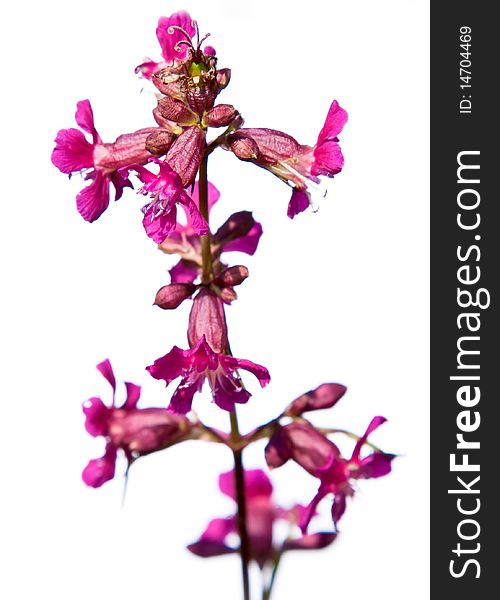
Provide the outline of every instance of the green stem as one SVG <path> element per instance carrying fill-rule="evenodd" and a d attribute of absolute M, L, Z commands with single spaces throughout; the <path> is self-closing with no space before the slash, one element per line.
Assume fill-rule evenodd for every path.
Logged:
<path fill-rule="evenodd" d="M 240 550 L 243 586 L 243 594 L 244 600 L 250 600 L 249 564 L 250 560 L 250 547 L 247 526 L 245 485 L 242 455 L 243 448 L 233 449 L 236 495 L 238 510 L 237 518 L 240 541 Z M 200 212 L 209 224 L 208 203 L 208 182 L 207 171 L 208 153 L 206 152 L 200 164 L 199 173 L 199 202 Z M 211 235 L 209 231 L 208 234 L 201 237 L 202 255 L 202 282 L 207 285 L 214 279 L 211 242 Z M 232 441 L 236 443 L 242 441 L 235 409 L 230 415 Z"/>
<path fill-rule="evenodd" d="M 270 600 L 278 569 L 283 555 L 281 550 L 277 555 L 274 561 L 273 568 L 271 574 L 270 580 L 268 586 L 264 588 L 263 593 L 262 600 Z"/>
<path fill-rule="evenodd" d="M 200 212 L 205 219 L 209 224 L 208 197 L 208 185 L 207 168 L 208 156 L 205 155 L 201 161 L 199 171 L 199 202 Z M 203 265 L 202 270 L 202 282 L 205 284 L 209 284 L 213 278 L 213 267 L 211 245 L 211 236 L 210 231 L 206 234 L 208 235 L 201 236 L 202 256 L 202 261 Z"/>
<path fill-rule="evenodd" d="M 236 498 L 238 509 L 237 521 L 240 540 L 240 551 L 242 572 L 243 584 L 244 600 L 250 600 L 249 564 L 250 560 L 250 546 L 247 528 L 246 501 L 245 486 L 245 478 L 242 457 L 242 449 L 233 450 L 236 494 Z M 232 441 L 237 442 L 241 439 L 235 407 L 234 411 L 230 413 L 231 432 Z"/>

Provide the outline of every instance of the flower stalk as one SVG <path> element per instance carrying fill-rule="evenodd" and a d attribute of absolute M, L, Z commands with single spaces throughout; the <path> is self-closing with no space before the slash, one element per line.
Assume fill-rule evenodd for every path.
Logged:
<path fill-rule="evenodd" d="M 243 448 L 233 449 L 235 482 L 236 491 L 238 532 L 240 537 L 240 551 L 244 600 L 250 600 L 250 587 L 249 572 L 250 550 L 246 519 L 245 477 L 242 456 Z M 208 197 L 208 182 L 207 171 L 208 155 L 205 154 L 201 160 L 199 172 L 199 200 L 200 212 L 209 224 Z M 210 232 L 201 238 L 202 250 L 202 282 L 207 284 L 213 280 L 213 266 L 211 250 L 211 236 Z M 241 438 L 236 411 L 236 406 L 230 414 L 231 440 L 235 445 L 241 443 Z"/>

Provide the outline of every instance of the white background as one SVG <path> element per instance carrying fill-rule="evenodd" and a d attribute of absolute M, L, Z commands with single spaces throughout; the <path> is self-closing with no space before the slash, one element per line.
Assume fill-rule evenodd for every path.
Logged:
<path fill-rule="evenodd" d="M 274 177 L 219 150 L 213 157 L 208 173 L 223 195 L 212 217 L 218 225 L 234 210 L 250 209 L 265 228 L 257 256 L 233 256 L 251 269 L 251 277 L 240 289 L 240 300 L 227 311 L 234 354 L 268 366 L 273 382 L 262 392 L 250 376 L 246 379 L 255 396 L 239 413 L 244 430 L 277 414 L 292 398 L 326 380 L 348 384 L 349 392 L 332 412 L 318 416 L 317 422 L 361 432 L 376 413 L 390 419 L 372 438 L 385 449 L 400 454 L 390 477 L 362 483 L 341 524 L 342 535 L 328 551 L 287 555 L 277 582 L 275 600 L 294 598 L 420 600 L 428 597 L 428 8 L 424 0 L 269 2 L 192 1 L 183 6 L 162 1 L 14 3 L 1 20 L 3 73 L 2 118 L 2 303 L 1 534 L 4 572 L 0 589 L 5 600 L 32 598 L 58 600 L 162 598 L 235 600 L 239 597 L 240 573 L 236 556 L 202 561 L 182 548 L 198 537 L 209 518 L 230 514 L 233 505 L 216 491 L 216 475 L 232 465 L 225 449 L 192 442 L 142 460 L 132 469 L 125 506 L 120 508 L 123 485 L 121 476 L 99 490 L 87 489 L 80 480 L 81 469 L 103 446 L 84 432 L 80 403 L 95 393 L 109 401 L 109 391 L 94 365 L 109 356 L 119 378 L 143 385 L 143 406 L 165 404 L 171 394 L 143 368 L 176 344 L 184 347 L 188 303 L 173 314 L 151 307 L 156 290 L 167 282 L 172 259 L 159 253 L 143 232 L 139 209 L 143 200 L 130 191 L 91 226 L 75 211 L 74 198 L 82 183 L 77 176 L 70 182 L 49 163 L 56 130 L 73 126 L 76 100 L 90 98 L 98 130 L 106 141 L 152 123 L 153 91 L 132 72 L 145 56 L 160 58 L 155 32 L 157 18 L 187 7 L 218 51 L 219 65 L 232 67 L 234 78 L 220 100 L 237 106 L 249 127 L 265 126 L 285 130 L 303 143 L 313 144 L 334 97 L 350 114 L 340 142 L 346 158 L 345 170 L 331 182 L 319 212 L 301 215 L 291 222 L 285 215 L 290 190 Z M 274 473 L 278 499 L 283 505 L 310 500 L 316 483 L 293 464 Z M 225 427 L 227 419 L 204 395 L 196 398 L 196 408 L 210 422 Z M 247 453 L 247 467 L 263 466 L 262 445 Z"/>

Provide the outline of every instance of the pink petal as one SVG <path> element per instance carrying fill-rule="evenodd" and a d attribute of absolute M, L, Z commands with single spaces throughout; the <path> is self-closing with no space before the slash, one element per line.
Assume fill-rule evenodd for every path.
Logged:
<path fill-rule="evenodd" d="M 262 226 L 259 222 L 255 222 L 251 229 L 243 236 L 233 240 L 224 245 L 223 249 L 225 252 L 232 251 L 236 251 L 243 252 L 249 255 L 252 255 L 256 252 L 263 230 Z"/>
<path fill-rule="evenodd" d="M 158 26 L 156 30 L 156 34 L 162 50 L 162 55 L 166 61 L 170 63 L 176 58 L 182 61 L 186 56 L 187 50 L 185 45 L 181 45 L 177 51 L 175 48 L 176 44 L 180 41 L 187 38 L 180 32 L 176 29 L 170 34 L 167 30 L 173 25 L 178 26 L 185 30 L 191 38 L 196 34 L 192 19 L 186 11 L 180 11 L 173 14 L 169 17 L 161 17 L 158 22 Z"/>
<path fill-rule="evenodd" d="M 200 391 L 205 377 L 198 377 L 195 381 L 188 384 L 183 380 L 172 396 L 168 409 L 172 413 L 180 415 L 184 415 L 191 411 L 194 394 L 198 391 Z"/>
<path fill-rule="evenodd" d="M 116 390 L 116 381 L 112 367 L 109 359 L 105 359 L 105 360 L 98 364 L 96 367 L 103 376 L 110 384 L 113 390 L 113 395 Z"/>
<path fill-rule="evenodd" d="M 111 410 L 106 406 L 104 404 L 100 398 L 94 397 L 91 398 L 83 404 L 83 411 L 85 415 L 85 428 L 88 433 L 94 437 L 107 435 L 108 431 L 108 422 Z"/>
<path fill-rule="evenodd" d="M 114 445 L 108 443 L 105 454 L 102 458 L 90 460 L 88 464 L 82 472 L 82 478 L 86 485 L 97 488 L 113 478 L 115 473 L 116 449 Z"/>
<path fill-rule="evenodd" d="M 374 452 L 360 461 L 359 464 L 359 469 L 352 474 L 358 479 L 365 478 L 378 478 L 386 475 L 391 472 L 392 465 L 392 461 L 395 457 L 395 455 L 378 452 Z"/>
<path fill-rule="evenodd" d="M 175 203 L 172 203 L 168 210 L 165 210 L 155 217 L 155 212 L 158 211 L 158 207 L 156 203 L 146 208 L 143 220 L 143 225 L 148 237 L 154 240 L 157 244 L 161 244 L 166 238 L 175 228 L 177 221 L 177 211 Z"/>
<path fill-rule="evenodd" d="M 174 346 L 171 351 L 164 356 L 156 360 L 152 365 L 147 367 L 146 369 L 152 377 L 159 380 L 162 379 L 168 384 L 178 377 L 182 375 L 185 369 L 189 368 L 190 364 L 190 359 L 187 355 L 188 353 L 175 346 Z"/>
<path fill-rule="evenodd" d="M 323 127 L 319 134 L 317 144 L 318 145 L 328 139 L 336 138 L 343 128 L 348 118 L 347 112 L 339 106 L 337 101 L 334 99 L 330 107 Z"/>
<path fill-rule="evenodd" d="M 122 408 L 131 409 L 135 409 L 137 404 L 140 397 L 141 387 L 133 383 L 129 382 L 125 382 L 126 389 L 127 393 L 126 400 Z"/>
<path fill-rule="evenodd" d="M 181 194 L 179 201 L 182 205 L 188 217 L 191 226 L 195 233 L 199 235 L 205 235 L 209 232 L 209 228 L 207 223 L 205 219 L 201 214 L 197 206 L 193 200 L 186 194 Z"/>
<path fill-rule="evenodd" d="M 229 365 L 236 364 L 236 368 L 242 369 L 247 371 L 253 374 L 258 380 L 261 386 L 261 387 L 265 387 L 270 381 L 270 376 L 269 372 L 266 368 L 262 366 L 245 359 L 238 359 L 233 357 L 223 356 L 221 359 L 221 363 Z"/>
<path fill-rule="evenodd" d="M 87 222 L 92 222 L 99 218 L 109 205 L 109 180 L 98 171 L 94 171 L 93 176 L 93 182 L 82 190 L 76 197 L 78 211 Z"/>
<path fill-rule="evenodd" d="M 89 100 L 88 99 L 77 102 L 77 110 L 75 116 L 76 121 L 81 128 L 88 133 L 92 134 L 94 145 L 101 142 L 101 140 L 95 128 L 94 124 L 94 120 L 93 113 Z"/>
<path fill-rule="evenodd" d="M 337 141 L 333 140 L 326 140 L 318 145 L 314 150 L 314 161 L 311 167 L 311 175 L 316 176 L 320 176 L 321 175 L 331 177 L 340 172 L 344 165 L 344 158 L 339 145 Z"/>
<path fill-rule="evenodd" d="M 245 470 L 244 475 L 246 497 L 250 499 L 260 497 L 270 498 L 272 494 L 273 490 L 271 482 L 265 472 L 259 469 L 253 470 Z M 234 470 L 223 473 L 219 476 L 219 488 L 222 493 L 236 501 L 236 494 L 234 474 Z"/>
<path fill-rule="evenodd" d="M 63 173 L 68 174 L 81 171 L 83 169 L 94 167 L 93 152 L 93 145 L 89 143 L 82 132 L 73 128 L 60 130 L 55 138 L 56 146 L 52 153 L 51 158 L 53 164 Z"/>
<path fill-rule="evenodd" d="M 195 280 L 198 275 L 199 267 L 194 263 L 181 259 L 173 268 L 169 270 L 170 275 L 172 283 L 191 283 Z"/>
<path fill-rule="evenodd" d="M 297 539 L 288 540 L 284 544 L 283 548 L 285 551 L 290 550 L 311 550 L 324 548 L 332 544 L 337 537 L 337 533 L 321 532 L 302 536 Z"/>
<path fill-rule="evenodd" d="M 209 212 L 215 204 L 220 198 L 220 193 L 218 189 L 210 182 L 208 182 L 207 194 L 208 200 L 208 208 Z M 199 209 L 199 182 L 197 181 L 194 185 L 193 193 L 191 193 L 191 198 Z"/>
<path fill-rule="evenodd" d="M 237 549 L 232 548 L 222 543 L 208 539 L 200 539 L 199 541 L 188 545 L 187 549 L 194 554 L 200 557 L 205 558 L 224 555 L 237 552 Z"/>
<path fill-rule="evenodd" d="M 220 408 L 229 412 L 235 411 L 235 404 L 245 404 L 250 399 L 251 395 L 247 390 L 241 387 L 235 387 L 235 383 L 233 379 L 227 376 L 219 376 L 217 382 L 212 388 L 213 398 L 216 405 Z"/>
<path fill-rule="evenodd" d="M 302 212 L 308 208 L 310 204 L 309 194 L 304 190 L 294 189 L 290 200 L 288 206 L 287 212 L 287 216 L 292 219 L 298 214 Z"/>
<path fill-rule="evenodd" d="M 365 443 L 370 434 L 387 421 L 386 417 L 379 416 L 375 416 L 369 424 L 365 432 L 361 438 L 357 442 L 352 455 L 351 461 L 356 461 L 359 457 L 362 447 Z"/>

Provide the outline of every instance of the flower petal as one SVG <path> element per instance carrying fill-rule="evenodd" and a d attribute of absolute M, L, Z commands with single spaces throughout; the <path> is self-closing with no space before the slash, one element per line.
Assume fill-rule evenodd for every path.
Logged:
<path fill-rule="evenodd" d="M 308 208 L 310 204 L 310 200 L 308 192 L 304 190 L 294 189 L 290 200 L 288 206 L 287 212 L 287 216 L 292 219 L 298 214 L 304 211 Z"/>
<path fill-rule="evenodd" d="M 133 383 L 129 382 L 125 382 L 126 389 L 127 393 L 126 400 L 122 408 L 131 409 L 135 409 L 141 394 L 141 387 Z"/>
<path fill-rule="evenodd" d="M 197 276 L 199 268 L 195 263 L 185 260 L 181 259 L 176 265 L 169 270 L 170 275 L 172 283 L 193 283 Z"/>
<path fill-rule="evenodd" d="M 258 380 L 261 386 L 264 387 L 270 382 L 270 375 L 268 370 L 262 366 L 245 359 L 239 359 L 227 356 L 222 356 L 220 360 L 223 365 L 228 368 L 245 370 L 253 374 Z"/>
<path fill-rule="evenodd" d="M 100 398 L 96 397 L 92 397 L 83 404 L 83 411 L 85 415 L 85 428 L 88 433 L 94 437 L 107 435 L 108 431 L 108 421 L 110 414 L 110 409 L 106 406 L 104 404 Z"/>
<path fill-rule="evenodd" d="M 161 17 L 158 22 L 158 26 L 156 30 L 157 37 L 162 50 L 162 55 L 165 60 L 170 63 L 175 59 L 182 60 L 186 57 L 187 49 L 185 45 L 181 45 L 176 49 L 176 44 L 180 41 L 186 39 L 182 32 L 174 29 L 171 34 L 168 29 L 172 26 L 178 26 L 185 30 L 188 35 L 192 37 L 196 34 L 192 19 L 187 11 L 180 11 L 173 14 L 169 17 Z"/>
<path fill-rule="evenodd" d="M 93 171 L 93 182 L 78 193 L 76 199 L 78 211 L 85 220 L 89 222 L 93 222 L 99 218 L 109 205 L 109 179 L 97 171 Z"/>
<path fill-rule="evenodd" d="M 256 252 L 260 238 L 263 232 L 262 225 L 258 222 L 254 222 L 254 224 L 248 233 L 225 244 L 223 249 L 225 252 L 232 251 L 237 251 L 252 255 Z"/>
<path fill-rule="evenodd" d="M 105 359 L 105 360 L 98 364 L 96 367 L 103 376 L 110 384 L 113 390 L 113 395 L 116 390 L 116 381 L 114 373 L 109 359 Z"/>
<path fill-rule="evenodd" d="M 200 391 L 205 377 L 201 376 L 194 381 L 188 383 L 183 381 L 175 391 L 171 399 L 168 409 L 171 412 L 175 414 L 184 415 L 188 413 L 191 409 L 194 395 L 197 391 Z"/>
<path fill-rule="evenodd" d="M 323 127 L 318 136 L 318 145 L 328 139 L 332 139 L 338 136 L 338 135 L 342 130 L 348 118 L 347 112 L 339 106 L 338 102 L 334 100 L 330 107 Z"/>
<path fill-rule="evenodd" d="M 162 357 L 157 359 L 154 363 L 146 368 L 150 375 L 158 380 L 163 379 L 167 385 L 172 381 L 183 374 L 184 370 L 190 366 L 190 358 L 187 356 L 188 352 L 184 351 L 176 346 L 174 346 L 171 351 Z"/>
<path fill-rule="evenodd" d="M 311 550 L 324 548 L 330 545 L 335 541 L 337 534 L 329 532 L 320 532 L 317 533 L 305 535 L 299 538 L 286 541 L 283 546 L 283 551 L 294 550 Z"/>
<path fill-rule="evenodd" d="M 97 488 L 113 478 L 115 474 L 116 448 L 113 444 L 108 444 L 104 456 L 100 458 L 91 460 L 82 472 L 82 478 L 86 485 Z"/>
<path fill-rule="evenodd" d="M 177 211 L 175 203 L 173 202 L 165 209 L 161 209 L 158 215 L 158 203 L 153 203 L 145 207 L 144 208 L 143 226 L 148 236 L 157 244 L 161 244 L 166 238 L 175 228 L 177 221 Z"/>
<path fill-rule="evenodd" d="M 75 115 L 75 119 L 78 124 L 83 130 L 92 135 L 94 145 L 101 142 L 101 140 L 96 130 L 94 125 L 94 121 L 93 112 L 89 100 L 85 99 L 77 103 L 77 110 Z"/>
<path fill-rule="evenodd" d="M 55 140 L 56 146 L 53 151 L 51 157 L 52 163 L 63 173 L 68 174 L 78 172 L 84 169 L 94 167 L 93 152 L 93 145 L 89 143 L 82 132 L 73 128 L 60 130 L 57 135 Z"/>
<path fill-rule="evenodd" d="M 273 490 L 272 484 L 265 472 L 259 469 L 245 470 L 244 474 L 246 498 L 251 499 L 259 497 L 271 498 Z M 234 470 L 226 472 L 219 475 L 219 488 L 222 493 L 236 501 L 235 477 Z"/>

